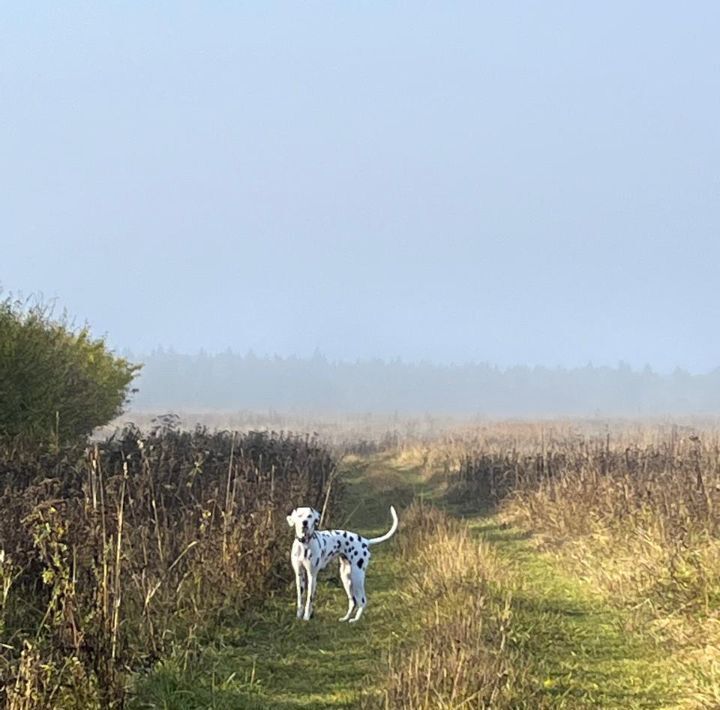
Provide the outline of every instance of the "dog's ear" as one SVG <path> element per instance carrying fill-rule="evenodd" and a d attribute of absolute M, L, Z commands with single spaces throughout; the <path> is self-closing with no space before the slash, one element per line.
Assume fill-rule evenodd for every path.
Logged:
<path fill-rule="evenodd" d="M 320 513 L 317 510 L 313 509 L 314 525 L 316 527 L 319 525 L 321 517 Z"/>
<path fill-rule="evenodd" d="M 294 525 L 294 520 L 295 508 L 290 514 L 286 516 L 286 519 L 289 527 L 293 527 Z"/>

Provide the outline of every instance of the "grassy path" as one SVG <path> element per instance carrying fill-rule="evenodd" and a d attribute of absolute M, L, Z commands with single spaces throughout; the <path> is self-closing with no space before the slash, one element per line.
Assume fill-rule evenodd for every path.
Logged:
<path fill-rule="evenodd" d="M 376 547 L 368 577 L 369 607 L 358 625 L 341 624 L 336 621 L 345 611 L 345 596 L 335 569 L 324 572 L 319 589 L 315 617 L 308 625 L 295 621 L 293 590 L 280 592 L 252 615 L 230 621 L 223 633 L 202 641 L 202 650 L 190 664 L 177 657 L 164 662 L 140 683 L 132 708 L 188 709 L 192 708 L 277 710 L 356 708 L 369 679 L 376 684 L 383 675 L 383 651 L 413 640 L 419 632 L 413 611 L 423 600 L 411 599 L 402 591 L 403 564 L 392 541 Z M 513 644 L 527 660 L 532 687 L 528 687 L 528 703 L 516 707 L 558 707 L 647 708 L 678 707 L 670 701 L 672 684 L 659 651 L 624 633 L 622 614 L 604 607 L 588 586 L 559 569 L 556 561 L 535 551 L 520 532 L 501 525 L 492 515 L 468 516 L 473 532 L 490 544 L 513 573 Z M 332 521 L 334 526 L 352 528 L 370 536 L 386 530 L 390 522 L 388 508 L 391 502 L 401 509 L 420 493 L 431 494 L 416 468 L 384 457 L 346 463 L 345 479 L 349 487 L 346 499 L 357 503 L 344 519 Z"/>
<path fill-rule="evenodd" d="M 662 650 L 648 641 L 626 631 L 626 618 L 622 612 L 608 607 L 584 580 L 580 580 L 561 569 L 556 559 L 536 551 L 527 534 L 502 524 L 493 515 L 472 520 L 471 527 L 491 545 L 509 567 L 516 584 L 512 604 L 515 641 L 529 662 L 533 684 L 545 706 L 565 708 L 664 708 L 679 707 L 674 698 L 676 687 L 669 663 Z M 537 707 L 535 700 L 526 707 Z"/>
<path fill-rule="evenodd" d="M 130 707 L 181 710 L 196 708 L 226 710 L 244 708 L 262 710 L 354 708 L 370 674 L 376 671 L 383 650 L 412 636 L 412 612 L 400 584 L 402 563 L 393 553 L 393 541 L 374 547 L 367 585 L 369 603 L 361 622 L 355 625 L 337 623 L 348 607 L 337 569 L 333 565 L 321 575 L 314 618 L 309 624 L 295 620 L 295 586 L 279 593 L 248 618 L 232 620 L 225 632 L 206 642 L 199 658 L 186 667 L 180 659 L 169 659 L 139 684 L 139 695 Z M 346 499 L 355 503 L 345 516 L 333 521 L 333 526 L 350 528 L 368 536 L 384 533 L 391 523 L 388 507 L 392 502 L 399 510 L 409 504 L 422 482 L 413 468 L 370 466 L 368 462 L 356 460 L 345 465 L 344 479 L 349 488 Z"/>

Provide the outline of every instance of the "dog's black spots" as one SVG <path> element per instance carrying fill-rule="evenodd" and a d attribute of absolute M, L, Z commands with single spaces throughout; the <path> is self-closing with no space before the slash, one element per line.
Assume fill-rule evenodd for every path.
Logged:
<path fill-rule="evenodd" d="M 366 604 L 366 600 L 364 596 L 362 599 L 362 604 L 364 605 Z"/>
<path fill-rule="evenodd" d="M 347 538 L 347 532 L 345 531 L 343 531 L 343 537 L 346 538 Z"/>
<path fill-rule="evenodd" d="M 306 559 L 310 557 L 309 556 L 310 550 L 308 546 L 305 550 L 305 551 L 304 555 Z"/>
<path fill-rule="evenodd" d="M 362 543 L 362 547 L 365 549 L 369 548 L 368 547 L 367 543 Z"/>
<path fill-rule="evenodd" d="M 362 568 L 364 560 L 365 559 L 359 559 L 357 562 L 357 564 L 358 568 Z"/>

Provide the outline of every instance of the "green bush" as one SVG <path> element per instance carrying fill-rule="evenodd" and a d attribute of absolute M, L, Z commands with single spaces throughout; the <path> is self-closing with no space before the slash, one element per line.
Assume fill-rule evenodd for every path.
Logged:
<path fill-rule="evenodd" d="M 108 422 L 120 413 L 127 400 L 131 383 L 140 367 L 110 353 L 103 339 L 93 339 L 87 327 L 73 328 L 64 317 L 56 320 L 48 306 L 39 303 L 27 304 L 7 298 L 0 302 L 0 439 L 30 445 L 69 443 L 89 434 L 94 428 Z"/>

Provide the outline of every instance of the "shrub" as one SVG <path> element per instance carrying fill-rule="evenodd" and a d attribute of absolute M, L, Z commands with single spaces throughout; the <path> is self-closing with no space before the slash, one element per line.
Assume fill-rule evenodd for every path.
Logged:
<path fill-rule="evenodd" d="M 119 415 L 127 399 L 131 382 L 140 367 L 110 353 L 103 339 L 94 339 L 86 326 L 75 330 L 65 318 L 55 319 L 50 308 L 42 304 L 29 304 L 6 299 L 0 302 L 0 439 L 30 445 L 63 444 L 79 439 Z"/>

